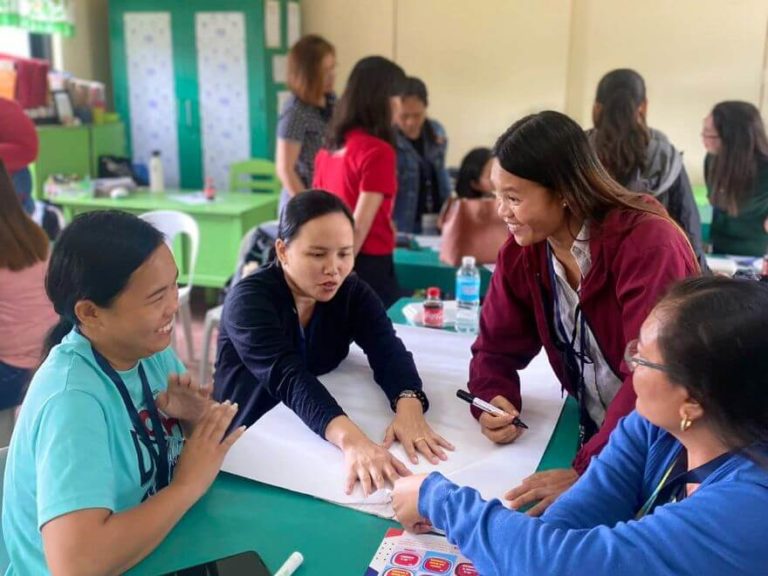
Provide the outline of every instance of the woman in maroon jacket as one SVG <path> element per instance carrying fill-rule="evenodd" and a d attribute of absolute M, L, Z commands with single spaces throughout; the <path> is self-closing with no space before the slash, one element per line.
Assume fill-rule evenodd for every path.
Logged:
<path fill-rule="evenodd" d="M 672 282 L 699 272 L 693 251 L 684 233 L 668 216 L 660 204 L 648 196 L 630 193 L 613 180 L 601 165 L 579 125 L 565 115 L 549 111 L 525 117 L 511 126 L 497 141 L 491 177 L 499 200 L 499 215 L 505 220 L 512 235 L 498 254 L 497 265 L 482 310 L 479 336 L 472 347 L 469 388 L 474 394 L 509 412 L 509 416 L 494 416 L 474 411 L 487 438 L 498 443 L 512 443 L 522 431 L 511 423 L 522 407 L 518 372 L 544 347 L 551 365 L 563 388 L 580 402 L 579 450 L 572 468 L 536 473 L 506 495 L 514 509 L 538 501 L 529 513 L 537 516 L 576 480 L 607 441 L 618 420 L 634 408 L 635 397 L 631 374 L 622 359 L 627 342 L 638 337 L 641 323 Z"/>

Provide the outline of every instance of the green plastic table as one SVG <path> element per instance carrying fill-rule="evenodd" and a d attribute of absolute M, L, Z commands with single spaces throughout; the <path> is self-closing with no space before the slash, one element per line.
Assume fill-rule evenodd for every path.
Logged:
<path fill-rule="evenodd" d="M 279 193 L 218 192 L 215 201 L 203 204 L 191 204 L 173 199 L 171 195 L 184 194 L 189 192 L 171 190 L 164 193 L 134 192 L 124 199 L 96 198 L 88 194 L 73 196 L 58 196 L 52 201 L 61 207 L 68 222 L 77 214 L 106 209 L 117 209 L 137 214 L 155 210 L 174 210 L 186 213 L 195 218 L 200 230 L 200 242 L 193 282 L 194 286 L 222 288 L 235 270 L 241 239 L 249 229 L 259 224 L 276 218 Z M 181 255 L 185 253 L 176 247 L 174 251 L 182 274 L 180 280 L 185 283 L 186 266 Z"/>
<path fill-rule="evenodd" d="M 702 184 L 693 186 L 693 190 L 694 196 L 700 217 L 702 234 L 702 239 L 705 244 L 709 243 L 710 239 L 710 233 L 712 218 L 712 208 L 707 197 L 707 193 L 706 186 Z"/>
<path fill-rule="evenodd" d="M 403 291 L 410 293 L 422 291 L 431 286 L 436 286 L 440 288 L 444 299 L 452 298 L 455 294 L 455 285 L 457 268 L 443 263 L 439 259 L 439 252 L 426 248 L 415 247 L 411 248 L 396 248 L 394 255 L 395 269 L 399 285 Z M 492 273 L 486 269 L 480 266 L 481 282 L 481 298 L 486 294 Z"/>
<path fill-rule="evenodd" d="M 293 551 L 300 551 L 306 560 L 295 576 L 362 576 L 381 541 L 387 528 L 397 526 L 394 522 L 339 506 L 314 498 L 225 473 L 221 473 L 209 491 L 185 516 L 153 554 L 128 573 L 132 575 L 157 575 L 247 550 L 256 550 L 271 571 L 276 571 Z M 552 437 L 538 468 L 542 470 L 569 466 L 576 451 L 578 420 L 578 407 L 570 397 L 566 402 Z M 390 317 L 396 322 L 402 318 L 401 308 L 409 300 L 400 300 L 389 310 Z"/>

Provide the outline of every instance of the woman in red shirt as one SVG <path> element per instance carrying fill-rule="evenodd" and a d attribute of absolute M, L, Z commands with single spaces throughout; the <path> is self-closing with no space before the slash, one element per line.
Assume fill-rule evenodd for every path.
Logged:
<path fill-rule="evenodd" d="M 329 127 L 326 146 L 316 155 L 313 187 L 326 190 L 340 197 L 354 213 L 355 227 L 355 272 L 371 286 L 388 308 L 400 295 L 394 269 L 393 254 L 395 246 L 395 231 L 392 222 L 392 212 L 397 186 L 395 139 L 393 125 L 393 109 L 399 106 L 399 92 L 406 76 L 400 67 L 383 57 L 373 56 L 358 61 L 351 73 L 345 90 L 336 108 Z"/>
<path fill-rule="evenodd" d="M 15 101 L 0 97 L 0 158 L 10 175 L 17 194 L 26 213 L 33 214 L 35 206 L 32 196 L 32 181 L 28 166 L 36 160 L 38 153 L 38 136 L 33 122 L 28 118 L 19 104 Z"/>

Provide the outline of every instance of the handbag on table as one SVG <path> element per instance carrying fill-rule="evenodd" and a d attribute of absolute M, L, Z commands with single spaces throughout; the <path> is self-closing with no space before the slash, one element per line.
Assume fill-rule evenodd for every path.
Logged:
<path fill-rule="evenodd" d="M 441 232 L 440 260 L 449 265 L 458 266 L 463 256 L 474 256 L 478 265 L 495 263 L 498 252 L 509 236 L 508 228 L 497 212 L 497 202 L 495 198 L 482 198 L 472 199 L 451 197 L 445 203 L 438 222 Z"/>

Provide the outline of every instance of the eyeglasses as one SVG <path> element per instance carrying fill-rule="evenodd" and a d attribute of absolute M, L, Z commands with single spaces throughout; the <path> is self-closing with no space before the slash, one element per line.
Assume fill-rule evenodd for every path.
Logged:
<path fill-rule="evenodd" d="M 638 356 L 638 339 L 630 340 L 625 348 L 624 359 L 631 372 L 634 372 L 638 365 L 661 371 L 662 372 L 669 372 L 669 370 L 666 366 L 646 360 Z"/>

